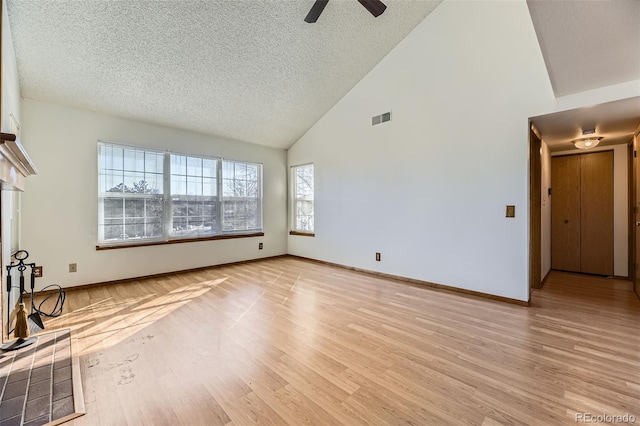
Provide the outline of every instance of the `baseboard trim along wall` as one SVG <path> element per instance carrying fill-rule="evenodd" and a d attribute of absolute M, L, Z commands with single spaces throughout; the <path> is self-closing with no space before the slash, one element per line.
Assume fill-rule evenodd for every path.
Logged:
<path fill-rule="evenodd" d="M 333 266 L 371 275 L 378 277 L 396 280 L 416 285 L 428 287 L 434 289 L 454 292 L 472 296 L 479 297 L 522 306 L 530 306 L 530 301 L 524 301 L 490 294 L 446 285 L 390 274 L 340 264 L 294 255 L 287 255 L 302 260 Z"/>
<path fill-rule="evenodd" d="M 358 272 L 378 277 L 402 281 L 410 284 L 428 287 L 434 289 L 454 292 L 472 296 L 479 297 L 522 306 L 530 306 L 530 301 L 524 301 L 460 288 L 416 279 L 359 268 L 305 257 L 287 254 L 273 256 L 239 261 L 207 266 L 148 275 L 94 283 L 65 287 L 64 291 L 71 291 L 136 281 L 144 279 L 159 278 L 175 274 L 194 272 L 212 268 L 256 262 L 263 260 L 290 257 L 306 261 L 318 263 Z M 57 289 L 44 292 L 35 292 L 39 295 L 45 295 L 50 293 L 57 292 Z"/>
<path fill-rule="evenodd" d="M 124 283 L 147 279 L 160 278 L 176 274 L 195 272 L 218 267 L 243 264 L 257 262 L 263 260 L 280 258 L 290 256 L 286 254 L 270 256 L 260 258 L 250 259 L 219 264 L 166 272 L 121 279 L 85 284 L 66 287 L 62 287 L 65 292 L 86 289 L 94 287 L 98 287 Z M 58 292 L 56 288 L 55 290 L 41 291 L 34 292 L 38 295 L 45 295 Z"/>

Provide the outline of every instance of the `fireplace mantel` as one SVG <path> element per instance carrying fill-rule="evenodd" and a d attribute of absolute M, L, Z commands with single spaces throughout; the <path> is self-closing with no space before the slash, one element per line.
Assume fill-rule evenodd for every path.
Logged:
<path fill-rule="evenodd" d="M 9 133 L 0 133 L 0 180 L 1 188 L 4 189 L 24 191 L 24 180 L 27 176 L 36 174 L 37 172 L 35 167 L 16 135 Z"/>

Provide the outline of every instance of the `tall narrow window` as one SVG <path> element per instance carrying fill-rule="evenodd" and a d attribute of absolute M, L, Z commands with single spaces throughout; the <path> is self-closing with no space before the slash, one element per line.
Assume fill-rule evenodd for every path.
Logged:
<path fill-rule="evenodd" d="M 298 232 L 309 233 L 314 233 L 314 167 L 312 163 L 307 165 L 295 166 L 292 168 L 293 182 L 293 230 Z"/>

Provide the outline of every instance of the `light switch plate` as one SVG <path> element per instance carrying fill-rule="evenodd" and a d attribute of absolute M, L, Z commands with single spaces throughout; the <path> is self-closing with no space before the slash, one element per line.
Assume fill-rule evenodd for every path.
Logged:
<path fill-rule="evenodd" d="M 515 206 L 513 205 L 507 205 L 506 208 L 506 217 L 511 218 L 515 217 Z"/>

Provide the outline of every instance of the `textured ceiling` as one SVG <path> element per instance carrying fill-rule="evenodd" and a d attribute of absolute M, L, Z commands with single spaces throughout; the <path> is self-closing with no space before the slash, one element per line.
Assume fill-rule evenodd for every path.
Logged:
<path fill-rule="evenodd" d="M 555 94 L 561 96 L 640 79 L 640 0 L 590 1 L 568 1 L 528 0 L 527 2 L 537 36 Z M 532 119 L 551 151 L 559 151 L 573 149 L 572 141 L 582 137 L 582 130 L 596 128 L 596 136 L 603 137 L 600 145 L 607 146 L 629 142 L 633 133 L 640 123 L 640 96 L 619 101 L 536 117 Z"/>
<path fill-rule="evenodd" d="M 527 2 L 554 91 L 557 97 L 592 89 L 640 79 L 640 0 L 590 1 L 570 1 L 528 0 Z"/>
<path fill-rule="evenodd" d="M 357 0 L 331 0 L 316 24 L 307 24 L 303 20 L 315 0 L 112 1 L 108 0 L 78 1 L 6 0 L 18 65 L 22 96 L 240 140 L 287 149 L 343 96 L 401 40 L 438 5 L 441 1 L 411 0 L 384 0 L 388 7 L 384 14 L 374 19 Z"/>

